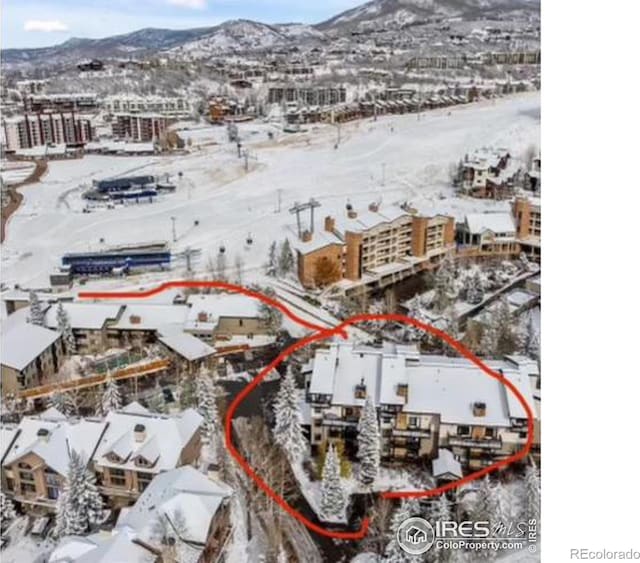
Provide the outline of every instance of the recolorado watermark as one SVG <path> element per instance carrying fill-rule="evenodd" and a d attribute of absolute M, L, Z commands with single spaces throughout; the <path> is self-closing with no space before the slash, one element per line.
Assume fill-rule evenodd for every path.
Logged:
<path fill-rule="evenodd" d="M 573 560 L 640 560 L 640 550 L 629 549 L 627 550 L 606 550 L 608 549 L 595 550 L 583 548 L 574 549 L 573 547 L 570 551 L 570 558 Z"/>
<path fill-rule="evenodd" d="M 396 533 L 396 538 L 402 550 L 412 555 L 424 554 L 431 549 L 446 550 L 461 550 L 478 552 L 528 549 L 532 553 L 536 553 L 538 536 L 536 520 L 520 521 L 506 523 L 502 522 L 494 523 L 486 521 L 445 521 L 429 522 L 423 518 L 417 517 L 411 517 L 402 522 Z"/>

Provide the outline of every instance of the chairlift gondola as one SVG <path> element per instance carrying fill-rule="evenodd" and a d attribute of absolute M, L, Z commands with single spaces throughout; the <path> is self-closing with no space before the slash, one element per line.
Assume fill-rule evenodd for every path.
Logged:
<path fill-rule="evenodd" d="M 249 233 L 246 240 L 247 245 L 249 245 L 249 246 L 253 244 L 253 239 L 251 233 Z"/>
<path fill-rule="evenodd" d="M 226 250 L 225 246 L 223 245 L 222 244 L 219 248 L 219 252 L 220 254 L 224 254 Z"/>

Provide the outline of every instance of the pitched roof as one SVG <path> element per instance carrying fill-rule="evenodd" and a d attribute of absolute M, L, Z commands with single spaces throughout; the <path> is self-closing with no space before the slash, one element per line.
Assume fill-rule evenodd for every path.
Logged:
<path fill-rule="evenodd" d="M 66 312 L 69 318 L 70 326 L 75 329 L 89 329 L 98 330 L 102 328 L 108 320 L 115 320 L 122 309 L 122 305 L 118 305 L 94 303 L 78 303 L 63 303 L 63 308 Z M 49 308 L 46 315 L 45 322 L 48 327 L 53 328 L 58 328 L 57 315 L 57 305 Z"/>
<path fill-rule="evenodd" d="M 53 414 L 51 409 L 38 416 L 29 416 L 23 418 L 17 428 L 18 433 L 17 437 L 4 460 L 3 465 L 12 464 L 28 454 L 34 454 L 40 457 L 46 465 L 61 475 L 66 475 L 71 451 L 75 450 L 85 462 L 89 461 L 106 427 L 106 422 L 86 419 L 76 420 L 61 419 L 57 416 L 50 419 L 46 413 Z M 59 416 L 60 412 L 54 410 Z"/>
<path fill-rule="evenodd" d="M 191 466 L 186 465 L 160 474 L 153 479 L 133 506 L 121 515 L 117 523 L 117 528 L 128 528 L 136 531 L 139 537 L 145 541 L 153 541 L 153 527 L 158 517 L 167 518 L 174 526 L 179 519 L 180 528 L 179 532 L 182 540 L 205 545 L 211 521 L 225 499 L 231 495 L 233 491 L 228 485 L 211 479 Z"/>
<path fill-rule="evenodd" d="M 175 468 L 178 464 L 182 450 L 197 431 L 202 423 L 202 416 L 193 409 L 188 409 L 177 415 L 173 416 L 139 412 L 134 408 L 125 408 L 124 410 L 110 411 L 105 420 L 108 425 L 95 453 L 94 460 L 96 465 L 125 469 L 136 469 L 135 460 L 140 454 L 151 463 L 155 462 L 153 466 L 144 470 L 155 473 Z M 144 426 L 142 441 L 136 441 L 135 425 Z M 106 456 L 113 451 L 124 463 L 111 462 Z"/>
<path fill-rule="evenodd" d="M 61 333 L 29 323 L 14 323 L 6 330 L 2 332 L 2 343 L 0 348 L 1 352 L 0 356 L 2 365 L 21 371 L 61 337 Z"/>
<path fill-rule="evenodd" d="M 513 217 L 510 212 L 489 212 L 485 213 L 473 213 L 465 215 L 465 221 L 467 225 L 468 229 L 471 234 L 481 234 L 486 231 L 490 231 L 494 233 L 505 233 L 514 234 L 516 229 Z"/>

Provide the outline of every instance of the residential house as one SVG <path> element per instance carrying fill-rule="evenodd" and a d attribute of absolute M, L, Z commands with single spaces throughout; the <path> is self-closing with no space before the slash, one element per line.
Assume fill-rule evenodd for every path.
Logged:
<path fill-rule="evenodd" d="M 112 411 L 104 418 L 107 427 L 98 444 L 91 461 L 98 478 L 101 491 L 108 499 L 111 506 L 126 506 L 135 501 L 158 474 L 185 465 L 196 464 L 200 453 L 200 427 L 203 421 L 202 416 L 192 409 L 188 409 L 175 416 L 153 414 L 135 401 L 119 411 Z"/>
<path fill-rule="evenodd" d="M 486 213 L 473 213 L 465 215 L 463 222 L 457 226 L 457 236 L 459 244 L 457 250 L 458 257 L 493 257 L 506 258 L 518 256 L 520 251 L 520 247 L 517 236 L 517 231 L 513 216 L 508 212 L 488 212 Z"/>
<path fill-rule="evenodd" d="M 512 163 L 510 154 L 507 149 L 492 149 L 484 148 L 474 153 L 462 162 L 461 190 L 468 195 L 479 198 L 504 199 L 511 196 L 513 192 L 515 178 L 518 173 L 518 167 Z"/>

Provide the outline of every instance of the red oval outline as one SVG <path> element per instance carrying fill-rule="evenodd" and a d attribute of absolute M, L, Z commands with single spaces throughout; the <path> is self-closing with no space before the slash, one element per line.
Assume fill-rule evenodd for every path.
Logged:
<path fill-rule="evenodd" d="M 294 352 L 310 343 L 338 335 L 347 340 L 346 328 L 361 322 L 370 321 L 389 321 L 409 324 L 439 337 L 482 370 L 486 374 L 504 384 L 523 406 L 527 415 L 527 440 L 523 448 L 514 454 L 485 468 L 472 473 L 456 481 L 430 490 L 421 491 L 383 492 L 379 494 L 384 498 L 418 498 L 435 496 L 477 479 L 491 472 L 507 466 L 527 456 L 533 444 L 534 420 L 533 411 L 518 389 L 502 375 L 492 370 L 462 344 L 440 329 L 407 316 L 396 314 L 364 314 L 353 316 L 332 328 L 320 327 L 302 319 L 277 300 L 255 291 L 233 284 L 215 281 L 182 280 L 164 283 L 153 289 L 140 292 L 80 292 L 77 297 L 91 299 L 142 298 L 153 296 L 171 288 L 184 287 L 216 288 L 241 293 L 260 300 L 280 310 L 295 322 L 316 332 L 298 341 L 283 351 L 250 382 L 245 386 L 228 407 L 225 419 L 225 446 L 247 474 L 269 496 L 284 510 L 313 531 L 321 535 L 338 539 L 358 540 L 364 538 L 369 528 L 369 518 L 365 517 L 358 532 L 337 532 L 318 526 L 292 507 L 265 482 L 255 472 L 234 446 L 231 434 L 232 417 L 236 409 L 248 394 L 274 369 L 285 359 Z"/>

